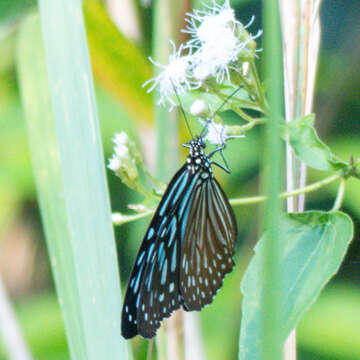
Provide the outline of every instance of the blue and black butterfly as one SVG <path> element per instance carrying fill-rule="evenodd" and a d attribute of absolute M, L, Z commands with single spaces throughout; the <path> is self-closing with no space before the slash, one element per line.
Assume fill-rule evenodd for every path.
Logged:
<path fill-rule="evenodd" d="M 138 334 L 145 338 L 153 338 L 163 319 L 169 317 L 173 311 L 182 307 L 187 311 L 198 311 L 212 302 L 215 295 L 222 285 L 225 275 L 231 271 L 234 265 L 233 257 L 237 235 L 237 227 L 235 217 L 226 195 L 213 175 L 211 165 L 215 163 L 227 171 L 228 170 L 210 159 L 218 151 L 222 151 L 224 145 L 218 147 L 208 155 L 204 153 L 205 144 L 201 136 L 183 145 L 189 149 L 189 154 L 184 165 L 175 175 L 169 184 L 147 230 L 134 265 L 127 289 L 122 312 L 122 334 L 124 338 L 131 338 Z"/>

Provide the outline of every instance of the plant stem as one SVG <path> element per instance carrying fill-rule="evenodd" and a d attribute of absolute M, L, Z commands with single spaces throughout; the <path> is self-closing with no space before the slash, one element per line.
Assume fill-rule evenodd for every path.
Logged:
<path fill-rule="evenodd" d="M 337 196 L 333 207 L 331 211 L 335 211 L 339 210 L 342 204 L 344 196 L 345 190 L 346 178 L 342 178 L 339 186 Z"/>
<path fill-rule="evenodd" d="M 328 177 L 305 187 L 293 190 L 294 191 L 283 192 L 279 194 L 279 198 L 286 198 L 295 196 L 315 191 L 322 187 L 334 182 L 342 177 L 341 172 L 336 174 Z M 230 199 L 229 201 L 231 205 L 235 206 L 253 204 L 264 202 L 268 197 L 261 195 L 259 196 Z M 126 215 L 118 214 L 123 218 L 119 221 L 113 220 L 113 225 L 120 225 L 137 220 L 150 215 L 154 213 L 156 209 L 150 209 L 146 211 L 135 215 Z M 114 213 L 113 216 L 117 214 L 119 213 Z"/>
<path fill-rule="evenodd" d="M 137 184 L 139 185 L 135 187 L 134 190 L 141 194 L 146 198 L 149 198 L 157 200 L 159 199 L 153 194 L 145 189 L 141 184 Z"/>
<path fill-rule="evenodd" d="M 229 135 L 240 135 L 248 131 L 254 127 L 254 126 L 265 123 L 267 119 L 265 118 L 256 118 L 258 119 L 253 119 L 247 124 L 240 126 L 226 126 L 226 133 Z"/>
<path fill-rule="evenodd" d="M 244 111 L 239 108 L 235 107 L 236 106 L 231 106 L 232 110 L 235 112 L 241 117 L 245 120 L 249 122 L 249 123 L 253 121 L 253 117 L 252 119 L 251 116 L 247 115 Z"/>
<path fill-rule="evenodd" d="M 138 214 L 132 215 L 125 215 L 118 213 L 113 213 L 113 224 L 118 226 L 140 219 L 144 217 L 146 217 L 154 213 L 156 211 L 153 209 L 149 209 L 149 210 L 142 212 Z M 118 219 L 120 220 L 116 220 L 116 217 L 120 218 Z"/>
<path fill-rule="evenodd" d="M 264 289 L 259 299 L 262 313 L 260 329 L 256 335 L 260 344 L 259 353 L 264 360 L 281 360 L 282 346 L 280 314 L 282 309 L 280 307 L 280 293 L 274 285 L 282 283 L 283 275 L 279 263 L 281 243 L 280 220 L 282 213 L 282 204 L 279 198 L 282 181 L 283 168 L 282 163 L 282 145 L 280 141 L 280 123 L 279 118 L 283 114 L 281 71 L 281 43 L 279 23 L 278 0 L 263 0 L 264 20 L 264 73 L 270 84 L 267 94 L 269 102 L 268 121 L 266 125 L 265 140 L 266 153 L 263 162 L 264 174 L 263 180 L 267 197 L 263 213 L 263 227 L 267 234 L 264 244 L 264 252 L 260 262 L 261 269 L 260 282 Z M 251 61 L 250 66 L 254 76 L 260 103 L 264 107 L 264 99 L 260 83 L 257 77 L 254 61 Z"/>
<path fill-rule="evenodd" d="M 250 67 L 255 83 L 257 93 L 258 99 L 259 97 L 259 102 L 264 113 L 268 113 L 268 109 L 261 85 L 261 83 L 258 75 L 257 70 L 255 63 L 255 59 L 250 62 Z"/>
<path fill-rule="evenodd" d="M 165 187 L 164 183 L 163 183 L 154 176 L 151 173 L 144 164 L 142 167 L 147 176 L 149 176 L 149 177 L 153 183 L 157 186 L 159 190 L 163 192 L 165 191 Z"/>
<path fill-rule="evenodd" d="M 302 188 L 296 189 L 292 191 L 284 192 L 279 194 L 279 198 L 286 198 L 303 194 L 314 191 L 339 179 L 343 175 L 339 174 L 336 174 L 329 177 L 307 186 Z M 239 205 L 259 203 L 266 200 L 266 196 L 257 196 L 253 197 L 234 199 L 230 199 L 230 203 L 235 206 Z"/>

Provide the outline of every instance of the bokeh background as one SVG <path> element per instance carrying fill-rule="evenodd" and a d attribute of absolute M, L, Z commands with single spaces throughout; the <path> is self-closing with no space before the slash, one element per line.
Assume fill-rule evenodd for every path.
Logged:
<path fill-rule="evenodd" d="M 35 0 L 0 0 L 0 274 L 14 306 L 27 342 L 35 359 L 69 359 L 65 335 L 51 273 L 36 195 L 16 67 L 18 30 L 28 14 L 37 10 Z M 150 98 L 141 87 L 141 83 L 151 77 L 151 67 L 146 57 L 151 54 L 153 10 L 151 0 L 111 0 L 105 1 L 87 0 L 84 4 L 89 44 L 95 79 L 98 108 L 106 159 L 110 157 L 112 150 L 111 136 L 124 129 L 139 144 L 150 168 L 154 168 L 155 150 L 155 137 Z M 324 0 L 321 8 L 322 36 L 315 101 L 316 126 L 322 139 L 329 144 L 340 157 L 360 156 L 360 2 L 351 0 Z M 332 280 L 298 326 L 298 351 L 300 360 L 360 360 L 360 183 L 350 179 L 347 186 L 343 210 L 351 215 L 355 223 L 355 237 L 340 271 Z M 205 344 L 209 359 L 237 359 L 241 309 L 240 279 L 252 254 L 252 249 L 258 238 L 260 209 L 256 206 L 235 208 L 239 229 L 239 235 L 235 270 L 227 278 L 214 303 L 201 312 L 201 318 Z M 233 142 L 227 149 L 226 156 L 233 173 L 229 177 L 220 171 L 216 174 L 230 198 L 258 194 L 260 161 L 263 153 L 261 130 L 255 129 L 244 140 Z M 144 219 L 115 230 L 117 235 L 122 286 L 125 286 L 148 220 Z M 109 170 L 108 177 L 113 211 L 127 211 L 123 204 L 141 201 L 140 196 L 128 189 Z M 253 13 L 257 18 L 249 30 L 254 34 L 261 26 L 261 2 L 254 0 L 233 0 L 232 4 L 240 21 L 247 23 Z M 337 189 L 335 184 L 308 196 L 306 209 L 330 209 Z M 144 359 L 147 342 L 136 338 L 132 343 L 137 359 Z M 309 170 L 308 183 L 321 179 L 328 174 Z M 0 335 L 0 360 L 6 358 Z M 183 1 L 185 7 L 197 6 L 199 2 Z M 182 140 L 188 140 L 188 134 L 184 131 Z M 138 16 L 133 16 L 132 5 L 137 11 Z M 130 65 L 136 60 L 136 69 Z M 261 69 L 261 52 L 258 63 Z"/>

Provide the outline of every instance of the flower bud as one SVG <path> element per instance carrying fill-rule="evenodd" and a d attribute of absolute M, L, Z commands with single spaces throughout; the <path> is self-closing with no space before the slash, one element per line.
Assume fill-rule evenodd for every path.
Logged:
<path fill-rule="evenodd" d="M 196 116 L 200 116 L 206 114 L 208 110 L 208 107 L 204 101 L 200 99 L 196 99 L 192 104 L 190 108 L 190 114 Z"/>
<path fill-rule="evenodd" d="M 113 139 L 114 145 L 115 143 L 113 157 L 109 161 L 108 168 L 114 171 L 116 175 L 120 177 L 123 182 L 129 187 L 133 189 L 137 189 L 139 181 L 139 176 L 138 171 L 136 165 L 136 161 L 141 158 L 140 154 L 136 148 L 135 144 L 130 140 L 125 132 L 120 133 L 115 135 Z"/>

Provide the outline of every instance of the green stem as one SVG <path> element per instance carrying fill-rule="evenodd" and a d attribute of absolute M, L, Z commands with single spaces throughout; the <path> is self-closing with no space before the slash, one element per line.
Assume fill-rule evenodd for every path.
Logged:
<path fill-rule="evenodd" d="M 278 198 L 286 198 L 318 190 L 322 187 L 336 181 L 343 176 L 339 173 L 324 179 L 302 188 L 296 189 L 292 191 L 280 193 Z M 150 209 L 139 214 L 133 215 L 125 215 L 118 213 L 112 214 L 121 216 L 120 220 L 113 220 L 113 225 L 120 225 L 137 220 L 150 215 L 154 213 L 156 209 Z M 264 202 L 268 198 L 265 196 L 256 196 L 252 197 L 230 199 L 230 204 L 234 206 L 253 204 Z M 338 197 L 335 203 L 336 205 L 339 201 L 341 206 L 344 189 L 341 188 L 345 185 L 344 178 L 339 189 Z M 339 196 L 339 192 L 340 194 L 342 190 L 341 198 Z M 337 210 L 334 205 L 333 210 Z"/>
<path fill-rule="evenodd" d="M 249 123 L 253 121 L 253 118 L 248 115 L 242 110 L 239 108 L 235 106 L 231 105 L 231 109 L 235 112 L 241 117 L 245 120 L 249 122 Z"/>
<path fill-rule="evenodd" d="M 254 79 L 258 98 L 259 98 L 259 102 L 263 111 L 265 114 L 268 113 L 268 106 L 264 96 L 257 70 L 254 59 L 253 61 L 250 61 L 250 69 Z"/>
<path fill-rule="evenodd" d="M 226 133 L 230 135 L 239 135 L 244 133 L 248 131 L 254 127 L 255 126 L 266 122 L 266 118 L 256 118 L 258 119 L 253 119 L 247 124 L 240 126 L 226 126 Z"/>
<path fill-rule="evenodd" d="M 302 188 L 296 189 L 292 191 L 280 193 L 278 198 L 286 198 L 314 191 L 337 180 L 343 176 L 340 174 L 336 174 L 324 179 Z M 238 206 L 236 205 L 253 204 L 263 202 L 266 200 L 266 196 L 254 196 L 256 197 L 251 197 L 234 199 L 230 199 L 231 205 Z"/>
<path fill-rule="evenodd" d="M 151 180 L 158 188 L 161 192 L 164 192 L 166 187 L 165 188 L 165 184 L 157 179 L 156 177 L 152 175 L 150 171 L 149 171 L 145 165 L 143 167 L 144 172 L 148 175 Z"/>
<path fill-rule="evenodd" d="M 139 183 L 137 186 L 133 187 L 134 190 L 141 194 L 146 198 L 150 198 L 155 200 L 159 200 L 159 198 L 153 194 L 154 193 L 148 191 Z"/>
<path fill-rule="evenodd" d="M 339 210 L 342 204 L 344 196 L 345 190 L 346 178 L 342 178 L 339 186 L 337 196 L 333 207 L 331 211 L 335 211 Z"/>
<path fill-rule="evenodd" d="M 112 218 L 113 216 L 113 224 L 118 226 L 140 219 L 144 217 L 146 217 L 154 213 L 155 210 L 154 209 L 150 209 L 135 215 L 124 215 L 120 213 L 113 213 Z M 115 218 L 117 217 L 118 219 Z"/>

